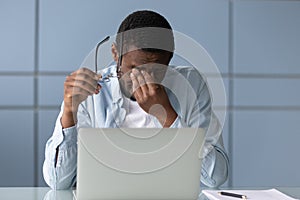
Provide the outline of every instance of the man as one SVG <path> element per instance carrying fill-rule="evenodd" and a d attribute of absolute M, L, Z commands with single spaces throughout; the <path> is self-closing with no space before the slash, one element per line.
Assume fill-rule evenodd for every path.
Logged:
<path fill-rule="evenodd" d="M 126 17 L 119 27 L 116 43 L 112 44 L 112 54 L 116 64 L 101 71 L 101 75 L 97 74 L 86 68 L 82 68 L 70 74 L 66 79 L 64 85 L 64 100 L 52 137 L 47 141 L 43 171 L 45 180 L 52 189 L 66 189 L 75 185 L 76 181 L 77 151 L 77 128 L 82 127 L 168 127 L 172 128 L 189 127 L 201 127 L 208 130 L 211 123 L 214 132 L 211 136 L 206 138 L 204 150 L 205 153 L 201 173 L 201 181 L 208 186 L 217 187 L 226 181 L 228 173 L 228 159 L 223 146 L 222 137 L 219 137 L 220 127 L 211 109 L 211 102 L 209 92 L 205 82 L 197 70 L 191 67 L 168 67 L 174 51 L 174 38 L 171 26 L 165 18 L 156 12 L 144 10 L 135 12 Z M 109 74 L 113 74 L 119 78 L 111 77 L 109 82 L 99 83 L 99 79 L 103 78 Z"/>

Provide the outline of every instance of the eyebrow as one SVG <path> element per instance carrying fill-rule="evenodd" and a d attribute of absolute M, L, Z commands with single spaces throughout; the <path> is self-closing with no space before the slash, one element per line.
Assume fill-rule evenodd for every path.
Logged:
<path fill-rule="evenodd" d="M 137 57 L 135 60 L 136 61 L 140 63 L 146 64 L 147 63 L 152 62 L 156 62 L 160 61 L 160 59 L 156 57 L 156 58 L 145 59 Z M 148 58 L 148 56 L 145 57 Z"/>

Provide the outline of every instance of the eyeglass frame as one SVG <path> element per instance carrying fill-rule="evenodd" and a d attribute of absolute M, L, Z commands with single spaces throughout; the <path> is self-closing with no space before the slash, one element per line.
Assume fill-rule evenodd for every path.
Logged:
<path fill-rule="evenodd" d="M 119 51 L 119 53 L 117 67 L 117 76 L 116 76 L 111 73 L 100 79 L 99 82 L 109 82 L 110 80 L 110 78 L 117 78 L 121 77 L 122 73 L 121 69 L 122 57 L 123 57 L 122 54 L 123 49 L 122 46 L 123 41 L 122 34 L 121 35 L 121 44 L 118 46 L 120 46 Z M 98 71 L 98 52 L 99 48 L 103 43 L 107 42 L 110 38 L 110 36 L 108 36 L 106 37 L 96 45 L 95 54 L 95 73 L 99 72 Z"/>

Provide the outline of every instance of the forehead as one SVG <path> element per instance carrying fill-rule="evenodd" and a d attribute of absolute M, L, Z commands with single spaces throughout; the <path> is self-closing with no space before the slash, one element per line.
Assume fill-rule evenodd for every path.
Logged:
<path fill-rule="evenodd" d="M 160 52 L 149 52 L 144 50 L 138 49 L 139 50 L 134 50 L 130 51 L 123 55 L 123 61 L 125 61 L 127 63 L 139 65 L 149 63 L 155 63 L 168 64 L 169 60 L 169 56 L 168 53 Z"/>

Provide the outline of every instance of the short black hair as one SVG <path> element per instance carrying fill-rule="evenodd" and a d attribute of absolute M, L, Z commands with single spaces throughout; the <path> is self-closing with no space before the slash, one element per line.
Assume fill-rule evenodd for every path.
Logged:
<path fill-rule="evenodd" d="M 133 45 L 139 49 L 150 52 L 157 53 L 167 52 L 170 53 L 170 59 L 172 58 L 174 50 L 174 37 L 171 25 L 169 23 L 166 18 L 159 14 L 153 11 L 147 10 L 140 10 L 132 13 L 125 18 L 119 27 L 118 32 L 116 39 L 116 43 L 119 49 L 121 42 L 123 46 Z"/>

